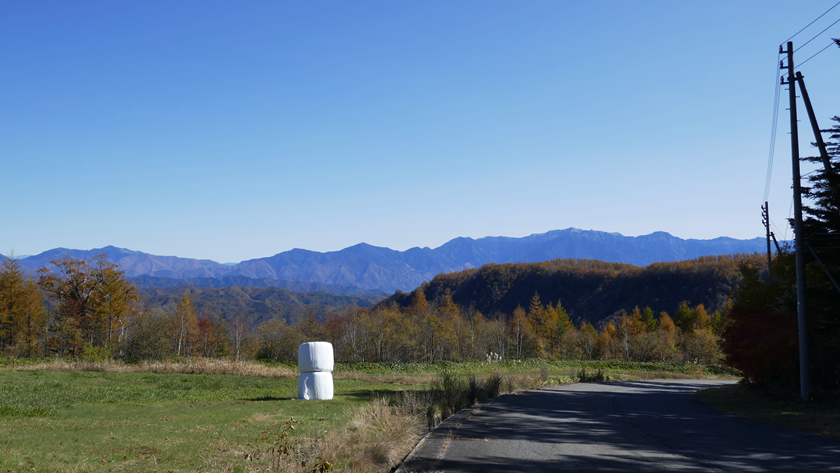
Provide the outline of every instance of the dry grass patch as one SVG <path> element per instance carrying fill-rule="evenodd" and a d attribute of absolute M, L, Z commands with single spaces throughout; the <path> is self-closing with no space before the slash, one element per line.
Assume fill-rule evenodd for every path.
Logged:
<path fill-rule="evenodd" d="M 343 464 L 341 470 L 349 473 L 376 472 L 387 472 L 397 466 L 413 448 L 425 432 L 425 423 L 420 416 L 403 413 L 399 407 L 391 406 L 386 399 L 376 399 L 358 410 L 349 423 L 342 431 L 328 434 L 323 438 L 321 450 L 334 455 Z"/>
<path fill-rule="evenodd" d="M 279 378 L 298 376 L 298 372 L 284 366 L 277 366 L 271 367 L 251 362 L 197 358 L 183 361 L 143 362 L 136 364 L 128 364 L 121 361 L 74 361 L 58 359 L 43 363 L 17 366 L 10 368 L 16 370 L 43 370 L 107 372 L 151 372 L 161 374 L 194 374 L 272 377 Z"/>
<path fill-rule="evenodd" d="M 335 472 L 360 473 L 383 473 L 391 471 L 407 456 L 426 431 L 422 416 L 406 413 L 402 407 L 392 405 L 386 398 L 378 398 L 355 410 L 350 420 L 343 428 L 332 431 L 312 430 L 306 435 L 290 439 L 279 432 L 267 433 L 255 444 L 237 448 L 229 447 L 224 451 L 244 460 L 241 464 L 244 472 L 276 471 L 282 473 L 309 473 L 323 461 L 329 462 Z M 296 424 L 295 429 L 306 430 L 306 426 Z M 285 451 L 283 445 L 290 447 Z M 290 420 L 286 425 L 292 425 Z"/>

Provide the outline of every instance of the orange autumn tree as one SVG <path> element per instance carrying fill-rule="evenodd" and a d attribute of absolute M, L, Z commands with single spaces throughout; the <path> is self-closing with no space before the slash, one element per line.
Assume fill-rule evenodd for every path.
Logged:
<path fill-rule="evenodd" d="M 43 354 L 44 338 L 44 331 L 47 321 L 47 317 L 42 294 L 35 281 L 25 275 L 18 262 L 13 255 L 4 261 L 0 269 L 0 353 L 7 353 L 17 356 L 35 357 Z"/>
<path fill-rule="evenodd" d="M 198 351 L 198 342 L 200 331 L 198 319 L 193 302 L 189 293 L 186 293 L 179 301 L 171 322 L 174 337 L 173 344 L 179 357 L 194 354 Z"/>
<path fill-rule="evenodd" d="M 105 254 L 93 256 L 90 262 L 67 256 L 63 259 L 50 261 L 55 268 L 42 268 L 39 272 L 39 285 L 49 297 L 54 307 L 50 327 L 53 337 L 49 345 L 50 350 L 58 354 L 75 356 L 81 353 L 84 343 L 94 347 L 107 347 L 112 355 L 123 328 L 134 309 L 138 296 L 135 284 L 127 280 L 124 273 L 116 264 L 108 262 Z"/>

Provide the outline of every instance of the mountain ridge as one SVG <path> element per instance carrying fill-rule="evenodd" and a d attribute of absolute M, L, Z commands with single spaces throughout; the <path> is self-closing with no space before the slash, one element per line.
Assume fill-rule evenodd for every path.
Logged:
<path fill-rule="evenodd" d="M 706 240 L 678 238 L 664 231 L 633 237 L 615 233 L 568 228 L 520 237 L 489 236 L 480 238 L 457 237 L 436 248 L 415 247 L 402 251 L 360 243 L 337 251 L 319 252 L 297 248 L 266 257 L 247 260 L 232 265 L 206 260 L 156 255 L 110 246 L 89 250 L 57 248 L 19 260 L 22 268 L 31 272 L 48 265 L 50 260 L 61 259 L 66 255 L 83 260 L 104 253 L 108 260 L 119 265 L 129 278 L 143 277 L 144 287 L 170 287 L 178 283 L 172 280 L 185 280 L 184 284 L 201 284 L 205 287 L 221 287 L 219 280 L 226 279 L 241 286 L 297 288 L 351 294 L 409 291 L 440 274 L 480 267 L 488 263 L 528 263 L 563 258 L 588 259 L 645 266 L 658 262 L 680 261 L 705 256 L 765 251 L 765 240 L 760 237 L 748 240 L 720 237 Z"/>

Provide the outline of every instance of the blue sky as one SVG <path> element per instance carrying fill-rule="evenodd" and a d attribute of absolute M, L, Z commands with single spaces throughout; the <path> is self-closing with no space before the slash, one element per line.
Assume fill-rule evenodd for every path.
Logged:
<path fill-rule="evenodd" d="M 330 252 L 361 242 L 402 250 L 415 246 L 437 246 L 455 237 L 520 236 L 571 227 L 639 235 L 662 230 L 683 238 L 761 237 L 760 206 L 763 202 L 779 44 L 835 4 L 837 0 L 800 2 L 752 1 L 631 1 L 217 2 L 204 0 L 177 2 L 3 2 L 0 7 L 0 155 L 2 165 L 0 251 L 31 255 L 56 247 L 87 249 L 111 245 L 152 253 L 235 262 L 296 248 Z M 840 112 L 840 50 L 834 46 L 801 68 L 821 124 Z M 770 199 L 771 219 L 783 237 L 790 206 L 790 156 L 784 89 Z M 840 35 L 840 23 L 796 54 L 800 62 Z M 840 17 L 839 6 L 793 41 L 799 45 Z M 812 139 L 803 109 L 800 117 L 803 155 Z"/>

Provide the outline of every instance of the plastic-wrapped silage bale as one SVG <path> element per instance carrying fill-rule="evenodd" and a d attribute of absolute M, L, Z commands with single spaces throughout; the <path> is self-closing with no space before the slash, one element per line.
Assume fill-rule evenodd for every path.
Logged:
<path fill-rule="evenodd" d="M 304 400 L 329 400 L 333 398 L 334 390 L 332 376 L 330 372 L 310 372 L 308 373 L 301 373 L 299 377 L 298 388 L 299 399 Z"/>
<path fill-rule="evenodd" d="M 334 368 L 334 357 L 332 344 L 328 342 L 310 342 L 299 345 L 298 362 L 300 373 L 311 372 L 332 372 Z"/>
<path fill-rule="evenodd" d="M 298 362 L 300 373 L 298 387 L 298 395 L 300 400 L 329 400 L 333 398 L 334 388 L 331 373 L 334 367 L 334 361 L 332 345 L 327 342 L 308 342 L 300 345 Z"/>

